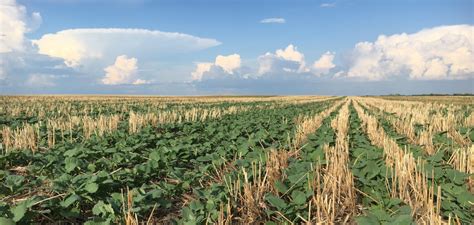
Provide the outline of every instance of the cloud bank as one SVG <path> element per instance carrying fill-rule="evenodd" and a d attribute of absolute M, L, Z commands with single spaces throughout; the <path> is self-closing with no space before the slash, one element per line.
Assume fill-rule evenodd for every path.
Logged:
<path fill-rule="evenodd" d="M 240 55 L 236 54 L 232 54 L 227 56 L 219 55 L 216 58 L 214 63 L 206 62 L 196 64 L 196 69 L 191 73 L 192 79 L 198 81 L 202 80 L 204 75 L 207 74 L 209 79 L 211 77 L 211 71 L 216 72 L 212 75 L 218 75 L 216 76 L 224 75 L 222 76 L 229 75 L 233 75 L 235 71 L 241 67 L 241 62 Z"/>
<path fill-rule="evenodd" d="M 24 6 L 20 5 L 14 0 L 2 0 L 0 3 L 0 81 L 2 81 L 1 85 L 8 75 L 11 62 L 18 60 L 7 57 L 13 52 L 24 52 L 28 48 L 29 44 L 25 36 L 28 33 L 34 31 L 41 23 L 42 19 L 39 12 L 35 12 L 28 14 L 27 10 Z"/>
<path fill-rule="evenodd" d="M 17 4 L 15 0 L 2 0 L 0 3 L 0 45 L 0 53 L 6 53 L 14 51 L 23 51 L 26 43 L 25 34 L 32 31 L 38 27 L 42 20 L 40 13 L 34 12 L 30 15 L 28 14 L 26 9 L 24 6 Z"/>
<path fill-rule="evenodd" d="M 242 66 L 240 56 L 237 54 L 226 56 L 218 55 L 214 63 L 209 62 L 197 63 L 195 69 L 191 74 L 192 80 L 199 81 L 214 79 L 224 79 L 228 78 L 237 79 L 259 79 L 263 80 L 272 79 L 281 79 L 286 80 L 306 78 L 312 76 L 319 76 L 328 74 L 335 66 L 333 62 L 335 55 L 333 52 L 327 52 L 314 62 L 312 67 L 307 66 L 304 54 L 293 44 L 289 44 L 286 48 L 278 49 L 273 52 L 268 52 L 254 59 L 246 60 L 251 63 Z M 257 64 L 255 66 L 250 64 Z"/>
<path fill-rule="evenodd" d="M 251 91 L 258 86 L 271 86 L 278 87 L 274 92 L 286 85 L 304 86 L 309 90 L 308 83 L 316 84 L 321 82 L 332 84 L 339 82 L 349 85 L 351 83 L 367 83 L 357 81 L 369 81 L 381 84 L 389 84 L 401 90 L 405 87 L 415 87 L 410 82 L 425 86 L 424 90 L 430 90 L 428 85 L 435 85 L 442 90 L 440 83 L 454 84 L 453 80 L 460 80 L 461 83 L 455 82 L 461 92 L 466 92 L 466 85 L 461 85 L 463 80 L 470 80 L 472 93 L 472 81 L 474 77 L 474 26 L 468 25 L 455 25 L 451 26 L 443 26 L 426 29 L 410 34 L 381 35 L 373 42 L 359 42 L 355 46 L 343 60 L 336 61 L 336 54 L 328 50 L 307 67 L 305 55 L 292 43 L 285 48 L 277 49 L 274 53 L 268 52 L 254 59 L 244 60 L 248 62 L 255 61 L 258 66 L 244 65 L 232 76 L 226 76 L 227 71 L 214 69 L 214 64 L 206 64 L 198 65 L 194 74 L 208 79 L 195 79 L 199 87 L 219 90 L 219 83 L 225 91 Z M 404 85 L 395 85 L 396 82 Z M 243 68 L 247 69 L 243 74 Z M 320 84 L 313 87 L 320 87 Z"/>
<path fill-rule="evenodd" d="M 204 38 L 182 33 L 143 29 L 102 28 L 84 29 L 69 29 L 43 35 L 36 40 L 29 40 L 26 34 L 35 30 L 42 22 L 41 16 L 38 12 L 28 13 L 26 7 L 18 4 L 13 0 L 2 0 L 0 6 L 0 85 L 19 86 L 25 84 L 31 88 L 42 86 L 52 87 L 53 81 L 57 83 L 54 87 L 68 86 L 67 79 L 83 82 L 72 84 L 85 86 L 90 84 L 99 85 L 132 84 L 148 84 L 152 81 L 161 81 L 156 77 L 161 65 L 172 65 L 167 67 L 169 71 L 180 66 L 173 65 L 172 57 L 183 59 L 182 55 L 220 45 L 219 41 L 209 38 Z M 138 75 L 137 57 L 144 67 Z M 56 78 L 65 74 L 70 76 Z M 127 57 L 131 55 L 135 57 Z"/>
<path fill-rule="evenodd" d="M 258 93 L 257 89 L 261 88 L 263 93 L 271 87 L 274 94 L 284 89 L 288 95 L 305 86 L 305 93 L 310 93 L 313 88 L 328 88 L 320 84 L 335 85 L 341 83 L 344 87 L 373 83 L 364 87 L 374 88 L 379 84 L 402 89 L 406 86 L 417 92 L 417 84 L 425 84 L 425 93 L 432 85 L 440 90 L 451 85 L 449 90 L 455 92 L 457 87 L 472 91 L 472 81 L 474 77 L 474 25 L 457 25 L 428 28 L 409 34 L 405 33 L 379 36 L 373 41 L 358 42 L 348 53 L 336 54 L 330 50 L 309 60 L 305 56 L 304 49 L 299 49 L 293 44 L 243 60 L 238 53 L 227 55 L 218 55 L 212 61 L 196 63 L 192 72 L 192 59 L 186 64 L 183 59 L 192 52 L 220 45 L 216 39 L 198 37 L 187 34 L 144 29 L 101 28 L 85 29 L 71 29 L 45 34 L 36 40 L 28 40 L 28 34 L 35 30 L 43 21 L 39 12 L 28 12 L 26 8 L 13 0 L 0 0 L 0 92 L 23 90 L 29 91 L 41 87 L 45 90 L 82 91 L 87 87 L 92 91 L 119 91 L 116 85 L 126 86 L 131 93 L 146 88 L 157 87 L 164 88 L 170 81 L 170 77 L 174 77 L 173 84 L 184 89 L 196 87 L 200 90 L 210 91 L 223 87 L 231 93 Z M 269 18 L 259 21 L 263 23 L 285 23 L 285 18 Z M 324 3 L 320 7 L 335 7 L 334 3 Z M 136 85 L 142 85 L 140 89 L 135 89 Z M 315 55 L 306 52 L 308 57 Z M 340 91 L 347 90 L 341 86 Z M 169 87 L 162 90 L 173 90 Z M 189 90 L 185 93 L 196 93 Z M 194 82 L 187 82 L 190 78 Z M 180 60 L 174 61 L 173 57 Z"/>
<path fill-rule="evenodd" d="M 89 60 L 93 60 L 114 57 L 121 54 L 139 55 L 143 58 L 151 57 L 155 54 L 162 54 L 160 55 L 183 53 L 200 50 L 222 44 L 215 39 L 201 38 L 186 34 L 180 33 L 163 32 L 157 30 L 135 29 L 107 28 L 99 28 L 95 29 L 73 29 L 60 31 L 56 33 L 43 35 L 40 39 L 32 41 L 38 48 L 40 54 L 44 54 L 52 57 L 62 58 L 67 66 L 72 67 L 78 66 Z"/>
<path fill-rule="evenodd" d="M 474 76 L 474 26 L 466 25 L 455 25 L 453 26 L 441 26 L 422 30 L 416 33 L 410 34 L 405 33 L 388 36 L 380 35 L 375 42 L 361 42 L 357 43 L 352 51 L 350 58 L 350 62 L 348 66 L 347 77 L 368 80 L 383 80 L 398 77 L 404 77 L 408 76 L 409 79 L 418 80 L 466 79 Z"/>
<path fill-rule="evenodd" d="M 307 66 L 305 55 L 292 44 L 283 49 L 277 49 L 274 53 L 268 52 L 257 57 L 258 70 L 248 71 L 246 76 L 240 75 L 244 80 L 250 77 L 272 76 L 276 78 L 283 74 L 302 75 L 297 78 L 310 74 L 318 77 L 323 75 L 339 80 L 343 79 L 369 81 L 391 80 L 395 79 L 416 80 L 461 80 L 474 78 L 474 26 L 468 25 L 454 25 L 430 28 L 411 34 L 380 35 L 374 42 L 358 42 L 343 63 L 335 64 L 336 53 L 328 51 L 319 57 L 311 66 Z M 203 64 L 196 70 L 200 76 L 212 70 L 208 64 Z M 215 73 L 220 71 L 214 71 L 213 77 L 220 77 Z"/>

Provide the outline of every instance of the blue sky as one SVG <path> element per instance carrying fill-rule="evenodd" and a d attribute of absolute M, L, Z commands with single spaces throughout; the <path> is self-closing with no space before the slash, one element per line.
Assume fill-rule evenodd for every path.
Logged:
<path fill-rule="evenodd" d="M 474 61 L 473 44 L 474 7 L 472 1 L 413 1 L 364 1 L 254 0 L 198 0 L 192 1 L 102 0 L 4 0 L 5 21 L 13 21 L 10 26 L 2 25 L 0 44 L 0 94 L 60 93 L 143 94 L 194 95 L 209 94 L 337 94 L 345 95 L 434 92 L 442 93 L 473 92 L 474 69 L 470 62 Z M 275 18 L 280 23 L 262 23 L 261 20 Z M 379 40 L 380 34 L 388 37 Z M 180 33 L 175 35 L 166 32 Z"/>

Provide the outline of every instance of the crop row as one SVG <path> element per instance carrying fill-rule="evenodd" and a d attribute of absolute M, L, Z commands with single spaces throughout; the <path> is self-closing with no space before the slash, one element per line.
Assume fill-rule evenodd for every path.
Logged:
<path fill-rule="evenodd" d="M 433 132 L 429 124 L 424 126 L 422 125 L 417 125 L 414 133 L 406 131 L 413 129 L 412 126 L 406 124 L 406 121 L 386 112 L 382 111 L 377 108 L 366 105 L 368 110 L 370 108 L 372 112 L 378 116 L 386 128 L 394 128 L 392 129 L 388 129 L 392 134 L 397 136 L 397 142 L 403 142 L 403 144 L 409 146 L 412 151 L 421 152 L 424 156 L 438 154 L 443 155 L 443 160 L 457 170 L 468 174 L 474 172 L 474 165 L 470 162 L 474 162 L 474 148 L 472 144 L 472 141 L 474 137 L 474 132 L 469 131 L 465 136 L 454 130 L 438 132 Z M 417 151 L 418 149 L 423 151 Z M 403 128 L 410 127 L 407 129 Z"/>
<path fill-rule="evenodd" d="M 474 200 L 474 195 L 470 193 L 466 181 L 470 175 L 463 172 L 458 171 L 447 165 L 443 158 L 444 152 L 440 151 L 435 154 L 430 155 L 419 146 L 411 144 L 407 141 L 407 137 L 401 135 L 396 132 L 388 121 L 381 117 L 378 118 L 365 108 L 359 106 L 358 113 L 363 115 L 372 128 L 369 134 L 372 133 L 371 140 L 386 151 L 386 158 L 394 169 L 394 174 L 397 179 L 397 187 L 391 190 L 396 191 L 399 196 L 412 207 L 419 221 L 431 222 L 435 221 L 450 220 L 451 216 L 456 221 L 460 221 L 467 222 L 472 220 L 474 216 L 470 212 L 471 205 Z"/>
<path fill-rule="evenodd" d="M 195 190 L 196 200 L 191 202 L 189 206 L 183 209 L 181 222 L 185 223 L 194 221 L 200 223 L 208 222 L 221 223 L 258 223 L 272 218 L 275 211 L 263 210 L 272 205 L 272 196 L 269 194 L 277 190 L 275 184 L 284 175 L 286 168 L 289 166 L 288 159 L 301 150 L 303 143 L 306 142 L 306 136 L 311 133 L 320 126 L 322 121 L 327 115 L 338 107 L 341 103 L 337 103 L 323 111 L 320 107 L 320 113 L 300 118 L 295 135 L 290 138 L 289 145 L 264 149 L 255 148 L 243 155 L 226 166 L 228 169 L 216 174 L 217 179 L 212 183 L 203 188 Z"/>
<path fill-rule="evenodd" d="M 17 104 L 22 103 L 35 105 L 14 115 L 0 114 L 0 121 L 9 121 L 1 126 L 19 134 L 2 135 L 2 142 L 16 143 L 15 135 L 40 135 L 35 138 L 19 138 L 19 143 L 0 155 L 0 224 L 13 223 L 160 224 L 302 224 L 469 224 L 474 219 L 472 185 L 472 142 L 469 138 L 471 109 L 469 105 L 452 105 L 433 103 L 386 100 L 363 97 L 334 98 L 290 97 L 191 99 L 155 99 L 147 97 L 134 99 L 124 97 L 124 104 L 117 98 L 94 97 L 77 101 L 70 97 L 45 99 L 43 103 L 34 104 L 27 97 L 11 100 Z M 51 117 L 56 113 L 40 115 L 39 105 L 49 102 L 46 108 L 56 109 L 61 102 L 68 102 L 69 112 L 78 113 L 85 108 L 99 105 L 99 110 L 88 116 L 90 125 L 81 125 L 70 129 L 58 122 L 57 129 L 49 130 L 44 121 L 66 119 L 62 117 Z M 175 119 L 162 120 L 159 112 L 178 110 Z M 116 122 L 105 120 L 117 115 Z M 25 124 L 26 116 L 34 121 Z M 30 151 L 32 145 L 36 145 L 36 151 Z M 184 112 L 193 112 L 185 117 Z"/>
<path fill-rule="evenodd" d="M 16 221 L 53 221 L 84 222 L 88 220 L 107 222 L 116 221 L 127 217 L 121 212 L 126 211 L 142 219 L 153 213 L 154 220 L 168 220 L 169 216 L 179 212 L 180 208 L 193 188 L 208 179 L 214 168 L 219 168 L 238 155 L 245 155 L 251 149 L 284 148 L 289 135 L 294 133 L 298 116 L 311 114 L 328 103 L 305 103 L 296 107 L 290 105 L 275 109 L 267 109 L 226 115 L 219 119 L 175 124 L 164 124 L 157 127 L 147 126 L 136 133 L 129 134 L 127 124 L 121 123 L 116 131 L 102 136 L 93 136 L 86 141 L 79 143 L 64 142 L 56 145 L 48 151 L 41 151 L 34 153 L 30 151 L 10 151 L 0 157 L 1 180 L 4 184 L 1 188 L 1 199 L 0 214 Z M 131 199 L 130 207 L 125 203 L 127 198 Z"/>

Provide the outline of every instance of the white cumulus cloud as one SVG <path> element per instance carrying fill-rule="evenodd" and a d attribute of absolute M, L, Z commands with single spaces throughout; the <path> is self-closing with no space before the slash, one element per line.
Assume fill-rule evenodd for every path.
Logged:
<path fill-rule="evenodd" d="M 0 53 L 5 53 L 15 51 L 20 51 L 24 50 L 26 41 L 25 34 L 37 28 L 41 22 L 41 16 L 38 12 L 34 12 L 30 15 L 28 14 L 26 9 L 24 6 L 20 5 L 14 0 L 0 0 Z"/>
<path fill-rule="evenodd" d="M 335 55 L 335 53 L 331 52 L 325 52 L 320 58 L 314 62 L 312 70 L 313 68 L 315 75 L 317 75 L 328 74 L 330 70 L 336 66 L 333 62 Z"/>
<path fill-rule="evenodd" d="M 303 53 L 299 51 L 297 47 L 290 43 L 288 46 L 282 49 L 277 49 L 274 53 L 268 52 L 260 56 L 255 60 L 250 60 L 246 65 L 242 65 L 240 55 L 234 54 L 226 56 L 218 55 L 214 62 L 206 62 L 196 63 L 196 68 L 191 74 L 192 80 L 198 81 L 216 79 L 290 79 L 295 78 L 295 75 L 302 79 L 311 77 L 311 73 L 318 76 L 328 74 L 330 70 L 336 67 L 333 61 L 335 57 L 335 52 L 326 52 L 311 66 L 306 66 L 305 57 Z"/>
<path fill-rule="evenodd" d="M 136 79 L 137 75 L 137 59 L 132 57 L 130 58 L 125 55 L 119 55 L 116 59 L 114 64 L 107 67 L 104 70 L 106 73 L 105 77 L 102 79 L 102 83 L 107 85 L 130 84 L 142 84 L 147 82 L 140 79 Z"/>
<path fill-rule="evenodd" d="M 286 60 L 300 62 L 304 60 L 304 55 L 297 50 L 297 47 L 293 46 L 295 45 L 290 44 L 283 50 L 284 49 L 280 49 L 276 50 L 276 55 Z"/>
<path fill-rule="evenodd" d="M 259 22 L 262 23 L 277 23 L 281 24 L 286 22 L 287 21 L 283 18 L 266 18 L 264 19 L 263 19 Z"/>
<path fill-rule="evenodd" d="M 192 80 L 201 80 L 203 77 L 205 73 L 210 72 L 213 68 L 220 69 L 225 73 L 230 74 L 234 74 L 234 71 L 240 68 L 241 66 L 241 60 L 240 55 L 236 54 L 232 54 L 227 56 L 219 55 L 217 56 L 214 63 L 209 62 L 197 63 L 196 66 L 196 70 L 191 73 L 192 77 Z"/>
<path fill-rule="evenodd" d="M 280 71 L 282 70 L 288 72 L 308 72 L 308 70 L 305 63 L 304 54 L 298 51 L 296 46 L 290 44 L 284 49 L 279 49 L 275 51 L 275 54 L 268 52 L 258 57 L 259 64 L 259 68 L 258 73 L 263 74 L 271 72 Z"/>
<path fill-rule="evenodd" d="M 215 65 L 218 66 L 219 66 L 224 69 L 227 73 L 232 74 L 234 70 L 240 68 L 241 64 L 241 60 L 240 55 L 236 54 L 226 56 L 218 55 L 215 60 Z"/>
<path fill-rule="evenodd" d="M 348 68 L 347 77 L 372 80 L 381 80 L 399 76 L 407 76 L 411 79 L 425 80 L 456 79 L 474 78 L 474 26 L 468 25 L 454 25 L 452 26 L 441 26 L 422 30 L 416 33 L 410 34 L 405 33 L 388 36 L 380 35 L 375 42 L 361 42 L 356 44 L 351 57 L 351 62 Z"/>
<path fill-rule="evenodd" d="M 203 76 L 203 74 L 210 71 L 212 66 L 215 64 L 213 63 L 198 63 L 197 62 L 195 71 L 192 72 L 192 80 L 201 80 Z"/>
<path fill-rule="evenodd" d="M 186 34 L 180 33 L 163 32 L 157 30 L 135 29 L 105 28 L 95 28 L 91 29 L 71 29 L 43 35 L 40 39 L 32 41 L 38 47 L 39 53 L 53 57 L 62 58 L 67 66 L 74 67 L 78 66 L 88 60 L 109 59 L 121 54 L 139 55 L 142 58 L 153 57 L 157 54 L 178 53 L 182 53 L 199 50 L 219 45 L 222 43 L 214 39 L 201 38 Z"/>

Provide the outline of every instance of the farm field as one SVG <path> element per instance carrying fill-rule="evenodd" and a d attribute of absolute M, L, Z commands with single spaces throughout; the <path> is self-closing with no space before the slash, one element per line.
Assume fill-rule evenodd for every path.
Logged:
<path fill-rule="evenodd" d="M 471 224 L 474 219 L 474 117 L 473 113 L 474 97 L 449 96 L 437 97 L 353 97 L 319 96 L 172 97 L 128 96 L 0 96 L 0 224 L 60 223 L 97 224 L 363 224 Z"/>

